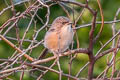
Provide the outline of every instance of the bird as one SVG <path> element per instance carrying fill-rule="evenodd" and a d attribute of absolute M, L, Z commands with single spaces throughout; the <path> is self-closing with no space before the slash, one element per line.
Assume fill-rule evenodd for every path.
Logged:
<path fill-rule="evenodd" d="M 52 23 L 49 29 L 46 33 L 44 39 L 44 43 L 43 43 L 45 48 L 46 48 L 55 55 L 57 54 L 57 55 L 62 53 L 66 51 L 69 47 L 73 40 L 74 34 L 74 32 L 72 28 L 72 23 L 69 18 L 62 16 L 60 16 L 56 18 Z"/>
<path fill-rule="evenodd" d="M 61 54 L 66 51 L 69 47 L 73 40 L 74 34 L 74 32 L 72 28 L 72 24 L 73 24 L 70 20 L 69 18 L 62 16 L 60 16 L 56 18 L 52 23 L 49 29 L 46 33 L 44 38 L 44 42 L 43 44 L 45 48 L 42 52 L 38 58 L 38 60 L 43 59 L 43 58 L 48 52 L 49 51 L 53 53 L 53 54 L 56 58 L 56 62 L 57 62 L 60 73 L 60 77 L 61 75 L 61 69 L 59 61 L 59 54 Z M 34 69 L 34 68 L 35 67 L 31 68 Z M 60 78 L 59 80 L 61 80 Z"/>

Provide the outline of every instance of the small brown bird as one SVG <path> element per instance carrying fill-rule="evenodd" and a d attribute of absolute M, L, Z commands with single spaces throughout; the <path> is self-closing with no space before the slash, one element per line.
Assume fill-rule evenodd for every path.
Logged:
<path fill-rule="evenodd" d="M 67 17 L 59 16 L 61 17 L 57 17 L 53 22 L 51 26 L 47 32 L 46 33 L 44 39 L 44 46 L 48 49 L 44 49 L 39 58 L 37 59 L 42 59 L 46 54 L 48 50 L 51 51 L 54 55 L 55 56 L 57 57 L 57 62 L 59 70 L 61 71 L 60 65 L 59 62 L 59 58 L 58 54 L 61 53 L 65 52 L 69 47 L 69 46 L 72 42 L 74 34 L 72 27 L 72 23 Z M 61 80 L 60 78 L 59 80 Z M 34 67 L 33 68 L 34 70 Z M 61 74 L 60 75 L 61 77 Z"/>
<path fill-rule="evenodd" d="M 49 50 L 55 55 L 56 52 L 58 54 L 64 52 L 69 48 L 69 46 L 72 42 L 74 34 L 72 27 L 72 23 L 67 17 L 59 16 L 61 17 L 57 17 L 53 22 L 51 26 L 47 32 L 44 39 L 44 46 Z"/>

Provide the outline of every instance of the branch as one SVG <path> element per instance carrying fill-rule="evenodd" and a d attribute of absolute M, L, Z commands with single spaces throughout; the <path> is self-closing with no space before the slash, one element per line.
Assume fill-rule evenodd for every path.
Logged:
<path fill-rule="evenodd" d="M 80 48 L 78 49 L 73 50 L 63 53 L 59 54 L 59 57 L 65 56 L 77 53 L 85 54 L 89 52 L 88 51 L 87 49 Z M 33 64 L 39 64 L 51 61 L 52 60 L 56 59 L 56 57 L 54 55 L 53 57 L 45 58 L 47 59 L 38 60 L 32 63 Z"/>
<path fill-rule="evenodd" d="M 4 37 L 1 35 L 0 34 L 0 38 L 13 48 L 18 51 L 18 53 L 22 54 L 23 56 L 24 54 L 24 57 L 31 61 L 34 61 L 34 59 L 28 55 L 23 52 L 23 51 L 18 48 L 12 43 Z"/>

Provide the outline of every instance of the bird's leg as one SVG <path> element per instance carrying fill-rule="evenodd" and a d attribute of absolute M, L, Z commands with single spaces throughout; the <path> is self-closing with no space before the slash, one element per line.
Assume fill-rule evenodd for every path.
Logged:
<path fill-rule="evenodd" d="M 67 51 L 71 54 L 72 53 L 70 49 L 67 49 Z"/>
<path fill-rule="evenodd" d="M 59 80 L 62 80 L 62 72 L 59 60 L 59 54 L 58 53 L 54 53 L 55 58 L 56 56 L 56 61 L 58 66 L 59 72 L 60 70 L 59 76 Z"/>

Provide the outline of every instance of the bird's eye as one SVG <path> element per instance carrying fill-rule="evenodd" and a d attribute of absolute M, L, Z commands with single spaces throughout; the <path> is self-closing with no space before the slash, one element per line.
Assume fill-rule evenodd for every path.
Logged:
<path fill-rule="evenodd" d="M 69 22 L 62 22 L 63 25 Z"/>

